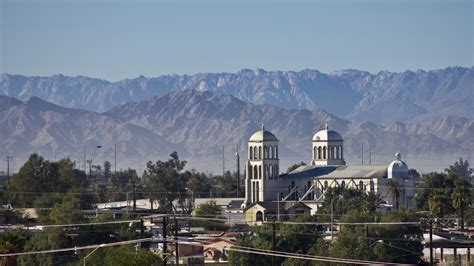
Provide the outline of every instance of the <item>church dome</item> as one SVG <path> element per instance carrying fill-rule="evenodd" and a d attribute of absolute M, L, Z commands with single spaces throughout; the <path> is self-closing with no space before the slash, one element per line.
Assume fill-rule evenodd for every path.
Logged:
<path fill-rule="evenodd" d="M 404 179 L 408 178 L 408 172 L 409 170 L 407 164 L 403 161 L 401 159 L 401 154 L 397 152 L 395 155 L 396 159 L 388 165 L 387 172 L 388 178 L 397 178 Z"/>
<path fill-rule="evenodd" d="M 252 142 L 272 141 L 278 141 L 278 140 L 274 134 L 269 131 L 266 131 L 264 127 L 264 125 L 262 125 L 262 129 L 256 132 L 250 137 L 249 141 Z"/>
<path fill-rule="evenodd" d="M 341 135 L 337 132 L 333 130 L 329 130 L 328 125 L 328 123 L 326 123 L 326 128 L 323 130 L 318 131 L 313 137 L 312 141 L 343 141 L 343 139 Z"/>

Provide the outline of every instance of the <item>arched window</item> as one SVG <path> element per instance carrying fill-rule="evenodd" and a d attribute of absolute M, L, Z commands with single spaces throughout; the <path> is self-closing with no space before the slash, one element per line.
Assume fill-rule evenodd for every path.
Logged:
<path fill-rule="evenodd" d="M 322 159 L 322 153 L 321 155 L 322 151 L 321 146 L 319 146 L 318 149 L 318 159 Z"/>
<path fill-rule="evenodd" d="M 341 184 L 341 188 L 345 188 L 345 181 L 342 181 Z"/>
<path fill-rule="evenodd" d="M 323 159 L 326 159 L 326 147 L 323 147 Z"/>
<path fill-rule="evenodd" d="M 277 158 L 278 160 L 278 146 L 275 146 L 276 159 Z"/>
<path fill-rule="evenodd" d="M 268 175 L 270 179 L 273 179 L 273 165 L 269 165 L 268 170 Z"/>
<path fill-rule="evenodd" d="M 316 153 L 317 149 L 316 147 L 313 147 L 313 159 L 314 159 L 318 158 L 316 157 L 317 151 Z"/>
<path fill-rule="evenodd" d="M 274 157 L 273 146 L 269 146 L 270 158 L 273 159 L 274 159 Z"/>
<path fill-rule="evenodd" d="M 258 158 L 261 159 L 262 159 L 262 147 L 260 147 L 262 146 L 258 147 Z"/>
<path fill-rule="evenodd" d="M 339 147 L 337 146 L 335 146 L 335 149 L 336 159 L 339 159 L 340 158 L 339 151 Z"/>
<path fill-rule="evenodd" d="M 359 183 L 359 191 L 363 192 L 364 190 L 364 185 L 362 179 Z"/>
<path fill-rule="evenodd" d="M 343 159 L 344 158 L 343 155 L 343 148 L 344 147 L 340 146 L 340 158 Z"/>
<path fill-rule="evenodd" d="M 249 155 L 250 159 L 253 159 L 253 147 L 250 147 Z"/>
<path fill-rule="evenodd" d="M 263 174 L 262 171 L 262 166 L 259 166 L 259 179 L 262 179 Z"/>
<path fill-rule="evenodd" d="M 257 159 L 258 158 L 257 155 L 257 148 L 255 145 L 254 148 L 253 147 L 254 150 L 254 154 L 253 152 L 254 156 L 253 154 L 253 159 Z"/>
<path fill-rule="evenodd" d="M 268 153 L 267 146 L 264 146 L 263 151 L 263 159 L 269 158 L 268 157 Z"/>
<path fill-rule="evenodd" d="M 330 146 L 328 148 L 328 159 L 332 159 L 333 157 L 333 149 L 332 148 L 334 147 Z"/>
<path fill-rule="evenodd" d="M 254 172 L 253 179 L 258 179 L 258 170 L 257 166 L 254 166 Z"/>
<path fill-rule="evenodd" d="M 274 169 L 275 179 L 278 179 L 279 175 L 279 170 L 278 165 L 274 165 Z"/>
<path fill-rule="evenodd" d="M 324 181 L 324 188 L 327 189 L 328 187 L 328 181 Z"/>
<path fill-rule="evenodd" d="M 258 222 L 262 222 L 263 220 L 263 215 L 261 211 L 258 211 L 256 214 L 256 221 Z"/>

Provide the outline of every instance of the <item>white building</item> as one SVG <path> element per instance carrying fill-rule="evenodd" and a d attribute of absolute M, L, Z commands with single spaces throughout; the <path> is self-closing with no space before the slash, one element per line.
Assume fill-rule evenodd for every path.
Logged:
<path fill-rule="evenodd" d="M 314 212 L 323 200 L 328 188 L 340 187 L 358 189 L 365 193 L 374 192 L 380 194 L 386 202 L 386 206 L 395 206 L 395 198 L 387 192 L 388 183 L 391 179 L 399 184 L 399 205 L 408 208 L 412 208 L 412 200 L 414 196 L 414 180 L 408 178 L 408 166 L 402 161 L 400 153 L 396 153 L 395 160 L 387 165 L 346 165 L 344 158 L 343 138 L 338 132 L 329 129 L 327 122 L 326 128 L 313 135 L 311 163 L 300 167 L 289 173 L 279 174 L 278 140 L 274 134 L 264 128 L 254 133 L 248 141 L 248 159 L 245 166 L 245 199 L 242 207 L 247 212 L 252 212 L 257 208 L 250 208 L 259 203 L 266 202 L 301 202 L 311 207 Z M 269 218 L 263 213 L 246 213 L 246 219 L 258 218 L 262 219 Z M 274 213 L 274 210 L 268 210 L 268 213 Z"/>

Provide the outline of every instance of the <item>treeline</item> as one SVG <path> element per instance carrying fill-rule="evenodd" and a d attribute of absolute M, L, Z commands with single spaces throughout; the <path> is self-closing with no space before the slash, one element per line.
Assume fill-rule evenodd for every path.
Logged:
<path fill-rule="evenodd" d="M 2 197 L 4 205 L 10 204 L 13 208 L 34 208 L 46 210 L 66 202 L 71 209 L 92 209 L 95 203 L 129 200 L 134 203 L 136 199 L 149 198 L 156 211 L 168 212 L 173 211 L 172 202 L 178 201 L 182 208 L 186 210 L 186 205 L 195 197 L 232 197 L 243 196 L 243 187 L 237 191 L 237 175 L 228 171 L 222 176 L 210 176 L 194 170 L 184 170 L 187 161 L 180 160 L 177 153 L 173 152 L 167 161 L 148 162 L 141 179 L 135 170 L 131 169 L 115 172 L 111 172 L 110 162 L 105 162 L 103 166 L 93 166 L 88 173 L 74 168 L 74 164 L 68 158 L 57 161 L 49 161 L 36 154 L 32 154 L 18 172 L 10 178 L 3 189 Z M 158 206 L 154 206 L 155 202 L 159 202 Z M 101 180 L 105 182 L 97 182 Z"/>

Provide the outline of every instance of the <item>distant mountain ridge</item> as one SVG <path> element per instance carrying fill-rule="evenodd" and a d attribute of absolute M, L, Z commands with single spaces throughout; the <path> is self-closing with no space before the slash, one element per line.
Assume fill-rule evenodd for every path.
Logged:
<path fill-rule="evenodd" d="M 36 96 L 59 105 L 101 112 L 106 111 L 117 105 L 133 101 L 142 101 L 154 96 L 160 96 L 172 91 L 192 89 L 200 91 L 213 91 L 219 93 L 233 95 L 241 100 L 257 104 L 268 104 L 290 109 L 325 110 L 330 113 L 354 121 L 369 121 L 384 124 L 400 121 L 404 122 L 417 121 L 442 115 L 474 117 L 474 68 L 450 67 L 440 70 L 425 71 L 421 70 L 396 73 L 384 71 L 374 74 L 365 71 L 353 70 L 335 71 L 329 74 L 322 73 L 316 70 L 288 71 L 267 71 L 260 69 L 253 70 L 245 69 L 235 73 L 201 73 L 193 75 L 165 75 L 153 78 L 140 77 L 113 82 L 81 76 L 73 77 L 58 75 L 47 77 L 27 77 L 19 75 L 0 74 L 0 94 L 26 100 L 30 97 Z"/>
<path fill-rule="evenodd" d="M 146 160 L 154 160 L 166 157 L 171 151 L 176 150 L 194 167 L 215 170 L 221 167 L 222 148 L 225 148 L 227 168 L 234 166 L 233 155 L 237 149 L 245 159 L 247 141 L 251 134 L 261 127 L 261 122 L 279 138 L 282 169 L 287 165 L 303 160 L 308 162 L 311 158 L 311 139 L 314 133 L 323 128 L 326 121 L 344 137 L 345 152 L 348 163 L 359 163 L 363 154 L 365 162 L 369 162 L 369 149 L 373 163 L 386 163 L 391 161 L 395 152 L 399 150 L 412 167 L 444 166 L 440 161 L 451 163 L 460 156 L 464 155 L 464 148 L 474 143 L 474 118 L 443 116 L 418 122 L 403 123 L 399 122 L 385 126 L 371 122 L 351 122 L 321 110 L 287 109 L 270 105 L 258 105 L 243 101 L 231 95 L 190 89 L 182 91 L 175 91 L 138 102 L 132 102 L 117 106 L 105 113 L 99 113 L 78 109 L 65 108 L 34 97 L 24 102 L 0 95 L 0 103 L 10 102 L 9 106 L 0 108 L 0 143 L 6 152 L 22 159 L 34 150 L 50 158 L 70 156 L 81 166 L 83 146 L 87 146 L 88 156 L 94 153 L 95 160 L 106 160 L 113 161 L 113 146 L 117 144 L 119 159 L 122 167 L 127 166 L 136 167 L 140 160 L 143 168 Z M 102 145 L 102 149 L 94 150 L 95 145 Z M 362 144 L 366 145 L 365 150 L 361 150 Z"/>

